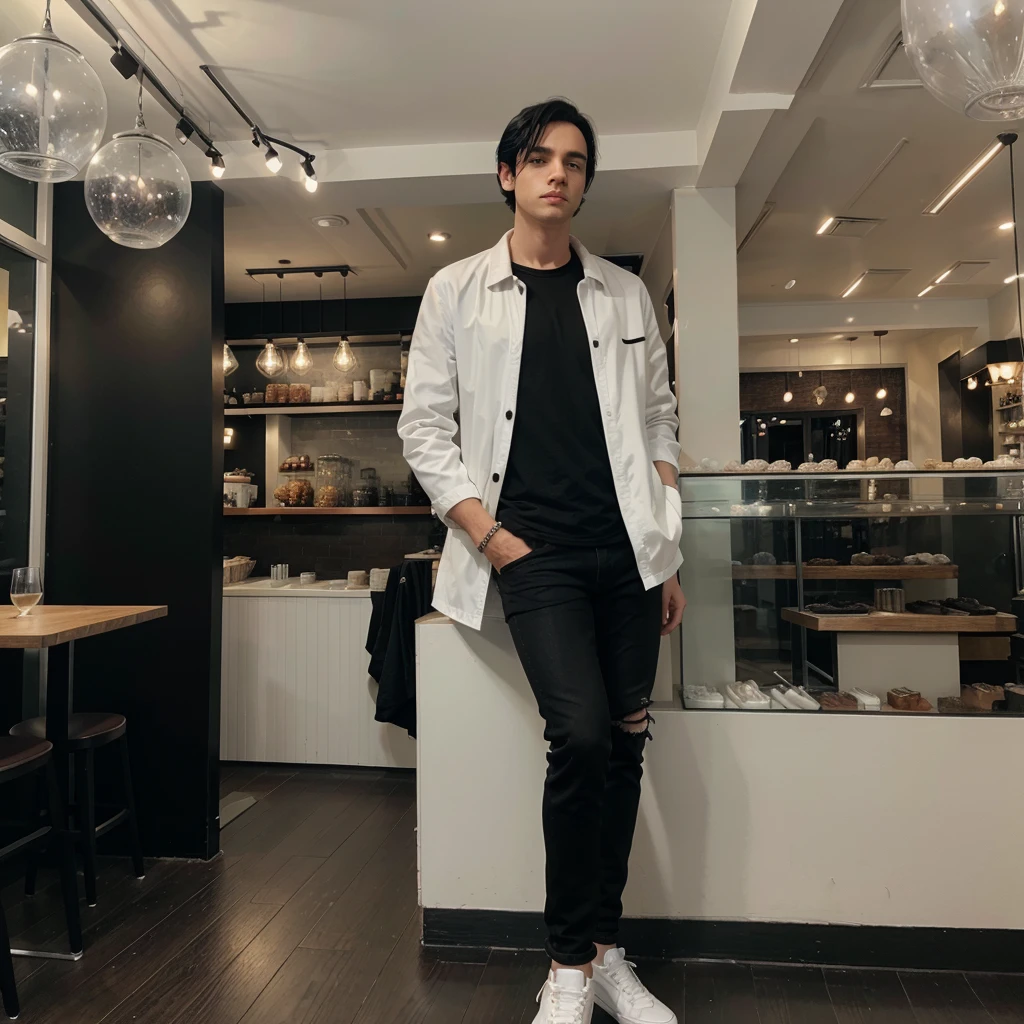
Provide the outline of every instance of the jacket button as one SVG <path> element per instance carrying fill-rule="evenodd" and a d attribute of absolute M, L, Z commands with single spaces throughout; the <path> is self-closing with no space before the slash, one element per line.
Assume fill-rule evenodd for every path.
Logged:
<path fill-rule="evenodd" d="M 505 415 L 507 420 L 511 420 L 513 417 L 513 413 L 511 410 L 507 410 Z"/>
<path fill-rule="evenodd" d="M 492 477 L 493 482 L 498 482 L 500 478 L 498 473 L 494 473 Z"/>
<path fill-rule="evenodd" d="M 595 349 L 599 347 L 599 341 L 595 339 L 593 342 L 593 346 Z"/>

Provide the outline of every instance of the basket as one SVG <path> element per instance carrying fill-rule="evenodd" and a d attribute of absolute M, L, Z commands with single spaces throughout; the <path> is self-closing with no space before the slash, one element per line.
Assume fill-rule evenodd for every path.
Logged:
<path fill-rule="evenodd" d="M 241 582 L 248 578 L 255 567 L 256 561 L 243 556 L 224 560 L 223 569 L 223 584 L 227 585 Z"/>

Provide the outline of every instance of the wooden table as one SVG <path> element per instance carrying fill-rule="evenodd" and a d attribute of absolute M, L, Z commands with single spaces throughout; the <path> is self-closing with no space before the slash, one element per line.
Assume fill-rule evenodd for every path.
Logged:
<path fill-rule="evenodd" d="M 66 808 L 69 787 L 68 724 L 72 704 L 74 645 L 76 641 L 167 616 L 167 606 L 64 606 L 40 605 L 21 618 L 15 608 L 0 608 L 0 649 L 48 649 L 45 710 L 47 739 L 54 745 L 53 756 L 58 784 Z M 14 955 L 76 960 L 82 956 L 81 950 L 65 953 L 11 949 Z M 56 824 L 66 828 L 66 821 Z"/>

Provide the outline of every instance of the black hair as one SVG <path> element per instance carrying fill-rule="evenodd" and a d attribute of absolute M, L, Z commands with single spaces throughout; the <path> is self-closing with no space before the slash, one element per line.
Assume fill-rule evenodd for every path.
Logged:
<path fill-rule="evenodd" d="M 524 108 L 509 122 L 502 135 L 496 151 L 496 161 L 500 170 L 500 164 L 506 164 L 515 175 L 521 159 L 525 157 L 537 146 L 547 127 L 553 123 L 569 123 L 578 128 L 583 136 L 587 147 L 586 177 L 584 191 L 588 191 L 595 176 L 597 161 L 597 146 L 595 129 L 590 119 L 568 100 L 563 98 L 552 98 L 545 102 Z M 499 173 L 498 181 L 505 202 L 514 213 L 516 208 L 515 191 L 502 188 Z"/>

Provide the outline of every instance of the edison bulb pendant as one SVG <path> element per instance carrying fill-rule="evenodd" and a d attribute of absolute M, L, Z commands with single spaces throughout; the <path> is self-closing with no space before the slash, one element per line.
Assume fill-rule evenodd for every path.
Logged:
<path fill-rule="evenodd" d="M 304 376 L 312 368 L 313 364 L 312 356 L 305 342 L 300 340 L 297 344 L 295 351 L 291 356 L 290 365 L 291 371 L 299 376 Z"/>
<path fill-rule="evenodd" d="M 225 342 L 223 354 L 223 370 L 225 377 L 233 373 L 239 366 L 237 359 L 229 346 Z"/>
<path fill-rule="evenodd" d="M 285 361 L 282 355 L 273 342 L 267 342 L 264 349 L 256 360 L 256 367 L 261 374 L 269 379 L 278 376 L 285 370 Z"/>
<path fill-rule="evenodd" d="M 349 372 L 356 368 L 357 362 L 349 344 L 348 340 L 343 338 L 340 342 L 333 358 L 333 364 L 340 372 Z"/>

